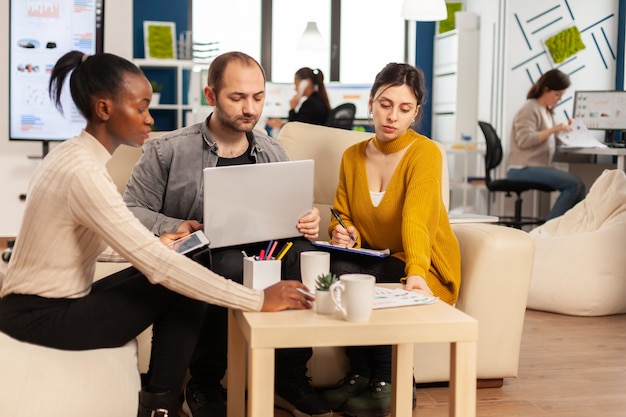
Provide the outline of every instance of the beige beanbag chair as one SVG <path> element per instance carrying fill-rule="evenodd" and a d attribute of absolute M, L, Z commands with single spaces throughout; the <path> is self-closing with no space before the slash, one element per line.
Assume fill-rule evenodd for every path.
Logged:
<path fill-rule="evenodd" d="M 563 215 L 548 222 L 530 232 L 535 241 L 535 257 L 527 307 L 531 309 L 580 316 L 596 316 L 626 313 L 626 231 L 626 176 L 622 170 L 605 170 L 592 186 L 586 198 Z"/>

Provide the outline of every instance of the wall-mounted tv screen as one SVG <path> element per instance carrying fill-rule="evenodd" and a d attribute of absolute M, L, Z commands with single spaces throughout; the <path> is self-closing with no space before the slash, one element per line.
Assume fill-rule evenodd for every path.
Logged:
<path fill-rule="evenodd" d="M 62 100 L 64 112 L 63 116 L 55 107 L 48 96 L 48 85 L 52 68 L 58 59 L 68 51 L 77 50 L 90 54 L 103 51 L 104 0 L 10 0 L 9 113 L 10 140 L 36 140 L 44 142 L 67 139 L 78 134 L 85 124 L 84 119 L 74 106 L 67 87 Z"/>
<path fill-rule="evenodd" d="M 616 91 L 576 91 L 574 105 L 573 118 L 583 123 L 589 129 L 613 131 L 626 130 L 626 91 L 614 90 Z"/>

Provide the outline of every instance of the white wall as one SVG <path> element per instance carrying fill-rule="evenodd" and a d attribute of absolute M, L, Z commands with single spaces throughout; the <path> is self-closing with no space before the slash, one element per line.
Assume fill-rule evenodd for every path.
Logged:
<path fill-rule="evenodd" d="M 29 179 L 38 163 L 38 159 L 29 159 L 28 155 L 42 155 L 42 144 L 38 142 L 30 142 L 8 141 L 9 128 L 8 124 L 9 58 L 9 1 L 1 1 L 0 6 L 0 62 L 4 63 L 0 68 L 0 102 L 5 110 L 0 114 L 0 236 L 15 236 L 19 228 L 24 204 L 19 197 L 26 192 Z M 130 59 L 133 55 L 132 10 L 132 1 L 124 0 L 106 0 L 105 5 L 105 34 L 104 47 L 107 52 L 112 52 Z"/>
<path fill-rule="evenodd" d="M 553 68 L 547 54 L 540 54 L 543 50 L 542 40 L 572 25 L 576 25 L 581 30 L 586 49 L 578 53 L 575 59 L 557 67 L 563 71 L 571 74 L 572 85 L 563 99 L 571 98 L 576 89 L 614 89 L 616 61 L 611 52 L 617 53 L 618 2 L 614 0 L 597 0 L 593 2 L 586 0 L 490 0 L 466 0 L 466 9 L 480 15 L 480 30 L 478 119 L 490 122 L 495 126 L 502 139 L 506 154 L 508 150 L 508 140 L 512 118 L 525 99 L 526 94 L 532 83 L 544 72 Z M 496 214 L 511 211 L 510 202 L 499 197 L 491 212 Z M 572 116 L 573 98 L 556 109 L 557 117 L 563 118 L 563 108 Z M 532 199 L 525 199 L 525 211 L 534 206 Z M 594 167 L 585 164 L 577 169 L 593 171 Z M 497 175 L 505 176 L 502 169 Z M 585 172 L 575 172 L 584 177 Z M 477 138 L 482 142 L 482 133 Z"/>
<path fill-rule="evenodd" d="M 582 39 L 586 46 L 572 61 L 558 66 L 560 70 L 571 74 L 572 85 L 565 96 L 564 101 L 573 96 L 575 89 L 614 89 L 616 60 L 612 56 L 617 50 L 617 24 L 618 2 L 613 0 L 599 0 L 591 2 L 587 0 L 528 0 L 467 0 L 466 8 L 480 15 L 479 106 L 478 119 L 492 122 L 502 136 L 503 142 L 507 141 L 512 118 L 525 99 L 526 94 L 532 83 L 530 77 L 535 80 L 544 72 L 552 68 L 549 58 L 543 52 L 542 40 L 574 24 L 583 31 Z M 557 117 L 563 117 L 562 110 L 566 109 L 570 115 L 574 100 L 570 100 L 556 110 Z M 609 42 L 608 46 L 604 39 L 605 35 Z"/>

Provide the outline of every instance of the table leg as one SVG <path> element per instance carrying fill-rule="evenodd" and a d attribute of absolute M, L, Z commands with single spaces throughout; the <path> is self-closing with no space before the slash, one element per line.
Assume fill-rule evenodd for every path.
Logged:
<path fill-rule="evenodd" d="M 450 404 L 449 417 L 476 417 L 476 375 L 477 359 L 476 342 L 457 342 L 451 343 L 450 384 Z"/>
<path fill-rule="evenodd" d="M 392 346 L 392 391 L 391 416 L 412 416 L 413 375 L 414 355 L 414 344 L 400 344 Z"/>
<path fill-rule="evenodd" d="M 228 344 L 227 367 L 227 417 L 240 417 L 245 415 L 245 390 L 246 386 L 245 382 L 246 342 L 236 317 L 235 317 L 233 309 L 228 309 Z"/>
<path fill-rule="evenodd" d="M 624 171 L 624 170 L 626 166 L 625 160 L 626 162 L 626 155 L 617 155 L 617 168 L 620 170 Z"/>
<path fill-rule="evenodd" d="M 248 354 L 248 417 L 265 417 L 274 415 L 274 376 L 275 350 L 270 348 L 257 349 L 249 349 Z"/>

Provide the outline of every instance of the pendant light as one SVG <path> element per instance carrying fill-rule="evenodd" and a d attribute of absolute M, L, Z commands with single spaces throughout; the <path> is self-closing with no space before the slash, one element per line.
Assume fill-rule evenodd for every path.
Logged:
<path fill-rule="evenodd" d="M 309 21 L 303 33 L 300 38 L 298 46 L 302 50 L 319 50 L 324 48 L 324 41 L 322 36 L 317 26 L 317 23 L 313 21 Z"/>

